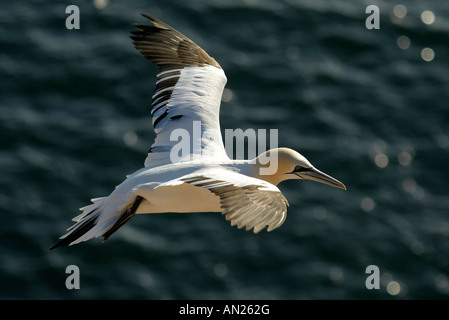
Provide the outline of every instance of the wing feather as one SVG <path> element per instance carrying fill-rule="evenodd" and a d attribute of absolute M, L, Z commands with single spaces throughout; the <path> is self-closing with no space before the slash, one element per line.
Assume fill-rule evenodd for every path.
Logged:
<path fill-rule="evenodd" d="M 221 66 L 201 48 L 188 38 L 176 30 L 157 19 L 147 15 L 142 15 L 151 21 L 152 25 L 135 24 L 139 31 L 133 31 L 131 37 L 137 50 L 158 67 L 158 74 L 154 93 L 152 97 L 152 124 L 157 135 L 145 162 L 145 166 L 156 166 L 173 162 L 169 152 L 178 141 L 171 141 L 171 134 L 176 129 L 184 129 L 189 133 L 191 149 L 187 158 L 191 160 L 195 152 L 203 155 L 226 159 L 227 157 L 222 140 L 219 122 L 219 111 L 222 93 L 227 80 Z M 195 136 L 193 126 L 194 121 L 201 123 L 201 132 L 200 136 Z M 199 150 L 194 150 L 192 145 L 200 145 Z M 204 139 L 204 132 L 208 132 L 208 137 Z"/>
<path fill-rule="evenodd" d="M 249 177 L 235 172 L 218 169 L 213 172 L 203 172 L 199 174 L 193 174 L 179 179 L 194 186 L 206 188 L 220 198 L 220 202 L 222 213 L 232 226 L 237 226 L 239 229 L 244 227 L 247 231 L 252 229 L 255 234 L 266 228 L 271 231 L 281 226 L 285 222 L 288 203 L 284 196 L 277 187 L 267 182 L 254 178 Z"/>

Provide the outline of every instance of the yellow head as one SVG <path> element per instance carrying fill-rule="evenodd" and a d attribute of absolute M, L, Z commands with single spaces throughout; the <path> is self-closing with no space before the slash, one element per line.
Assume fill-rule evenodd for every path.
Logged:
<path fill-rule="evenodd" d="M 261 179 L 276 185 L 285 180 L 294 179 L 304 179 L 311 180 L 327 184 L 331 186 L 346 190 L 345 185 L 336 179 L 318 170 L 301 154 L 289 148 L 277 148 L 266 151 L 256 158 L 257 177 Z"/>

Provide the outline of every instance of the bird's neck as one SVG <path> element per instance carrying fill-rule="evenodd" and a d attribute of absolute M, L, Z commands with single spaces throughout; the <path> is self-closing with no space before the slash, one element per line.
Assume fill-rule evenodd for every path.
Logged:
<path fill-rule="evenodd" d="M 262 164 L 259 160 L 261 159 L 256 158 L 256 159 L 249 161 L 245 164 L 247 173 L 249 176 L 266 181 L 274 185 L 278 185 L 281 182 L 285 180 L 282 175 L 278 174 L 278 168 L 270 165 L 271 164 Z"/>
<path fill-rule="evenodd" d="M 276 186 L 281 182 L 285 180 L 279 175 L 273 175 L 261 174 L 257 174 L 257 175 L 253 177 L 263 180 L 272 184 Z"/>

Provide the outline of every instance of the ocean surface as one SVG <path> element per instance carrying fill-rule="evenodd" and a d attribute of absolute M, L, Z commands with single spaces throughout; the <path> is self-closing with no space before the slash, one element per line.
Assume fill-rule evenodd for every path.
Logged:
<path fill-rule="evenodd" d="M 449 299 L 449 2 L 445 0 L 418 1 L 290 0 L 100 1 L 2 1 L 0 13 L 0 215 L 0 299 Z M 256 234 L 232 227 L 219 213 L 141 215 L 134 217 L 104 244 L 98 238 L 75 246 L 49 250 L 91 198 L 106 196 L 131 173 L 141 168 L 154 137 L 149 113 L 157 69 L 135 50 L 129 36 L 134 23 L 146 22 L 141 13 L 151 14 L 186 34 L 218 61 L 225 71 L 228 81 L 221 109 L 221 129 L 278 129 L 278 146 L 290 147 L 304 154 L 316 167 L 347 184 L 347 191 L 308 181 L 287 181 L 278 185 L 290 203 L 285 224 L 275 231 Z M 80 12 L 80 29 L 66 29 L 67 5 L 78 5 Z M 379 29 L 366 29 L 367 5 L 377 5 L 380 13 Z M 79 267 L 80 289 L 66 288 L 67 266 Z M 365 272 L 370 264 L 378 267 L 379 289 L 367 289 L 366 282 L 374 283 L 376 272 Z"/>

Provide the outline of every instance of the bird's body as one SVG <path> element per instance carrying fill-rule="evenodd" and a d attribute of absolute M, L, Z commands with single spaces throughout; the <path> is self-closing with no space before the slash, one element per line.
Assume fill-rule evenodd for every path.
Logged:
<path fill-rule="evenodd" d="M 135 214 L 178 212 L 176 213 L 198 212 L 220 212 L 220 202 L 218 197 L 206 189 L 196 187 L 186 183 L 180 183 L 175 179 L 178 177 L 184 177 L 189 175 L 196 176 L 209 172 L 213 172 L 218 169 L 230 170 L 237 172 L 238 168 L 233 164 L 213 164 L 197 162 L 189 163 L 170 164 L 152 168 L 143 168 L 132 174 L 120 185 L 115 189 L 111 196 L 115 194 L 120 195 L 132 189 L 135 196 L 139 195 L 143 197 L 142 201 Z"/>
<path fill-rule="evenodd" d="M 145 161 L 145 167 L 130 175 L 107 197 L 92 199 L 92 204 L 82 208 L 83 213 L 74 218 L 75 223 L 53 248 L 79 243 L 95 237 L 101 237 L 106 240 L 136 214 L 175 212 L 221 212 L 231 224 L 257 233 L 266 228 L 270 231 L 279 227 L 285 221 L 288 203 L 276 185 L 286 179 L 310 179 L 345 189 L 342 183 L 314 168 L 307 159 L 295 151 L 285 148 L 270 150 L 251 160 L 231 160 L 226 154 L 220 132 L 219 111 L 222 93 L 227 79 L 219 64 L 202 49 L 182 34 L 157 19 L 144 15 L 152 22 L 152 26 L 136 25 L 140 30 L 133 33 L 132 38 L 137 49 L 147 58 L 157 65 L 159 69 L 152 104 L 153 127 L 157 135 Z M 267 159 L 276 163 L 275 170 L 267 173 Z"/>

